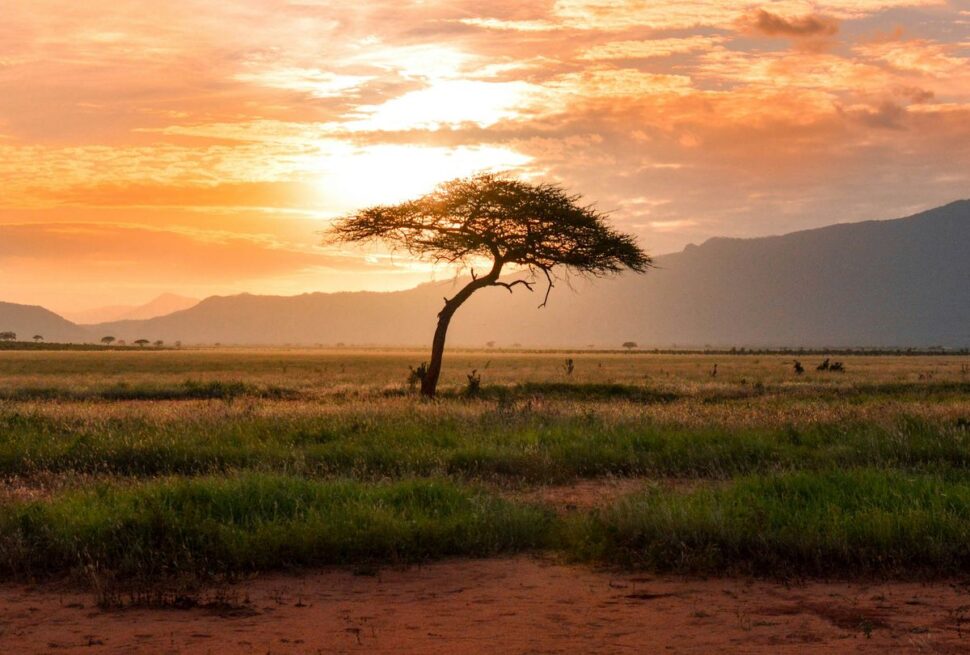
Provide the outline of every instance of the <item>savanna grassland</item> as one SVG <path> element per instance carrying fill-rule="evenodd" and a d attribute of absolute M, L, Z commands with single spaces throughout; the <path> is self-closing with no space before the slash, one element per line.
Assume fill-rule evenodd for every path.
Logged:
<path fill-rule="evenodd" d="M 6 351 L 0 357 L 0 576 L 14 580 L 69 576 L 84 582 L 225 577 L 259 571 L 336 564 L 363 570 L 457 556 L 480 557 L 529 551 L 593 565 L 699 574 L 751 573 L 780 579 L 803 576 L 930 578 L 970 573 L 970 360 L 965 356 L 844 356 L 845 372 L 815 371 L 823 356 L 800 356 L 807 372 L 796 376 L 790 355 L 751 355 L 457 351 L 447 357 L 440 398 L 428 403 L 409 390 L 406 377 L 422 352 L 287 350 L 156 350 L 140 352 L 90 351 Z M 469 396 L 467 376 L 474 369 L 481 378 L 481 390 Z"/>

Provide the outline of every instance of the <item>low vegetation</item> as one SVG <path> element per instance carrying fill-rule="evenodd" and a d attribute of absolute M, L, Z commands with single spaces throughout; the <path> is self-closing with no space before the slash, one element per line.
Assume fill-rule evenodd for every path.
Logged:
<path fill-rule="evenodd" d="M 253 474 L 223 478 L 167 479 L 135 485 L 102 484 L 90 489 L 72 491 L 49 500 L 9 504 L 0 509 L 0 566 L 8 575 L 31 576 L 67 571 L 106 570 L 117 576 L 145 578 L 189 573 L 205 576 L 285 567 L 377 561 L 403 563 L 455 555 L 482 556 L 541 547 L 548 533 L 549 513 L 460 488 L 445 480 L 412 480 L 369 485 L 351 481 L 314 481 L 291 476 Z"/>
<path fill-rule="evenodd" d="M 437 401 L 422 401 L 407 380 L 415 352 L 187 351 L 108 351 L 97 352 L 9 352 L 0 359 L 0 570 L 8 579 L 68 574 L 133 580 L 188 575 L 201 579 L 275 568 L 336 564 L 369 567 L 445 557 L 535 551 L 601 564 L 702 573 L 744 572 L 770 576 L 879 574 L 932 576 L 970 573 L 970 387 L 966 357 L 843 357 L 845 372 L 834 374 L 803 357 L 805 372 L 795 375 L 788 356 L 739 356 L 712 361 L 707 355 L 570 354 L 568 368 L 561 353 L 456 353 Z M 619 478 L 635 478 L 644 491 L 565 511 L 554 502 L 557 486 Z"/>
<path fill-rule="evenodd" d="M 923 574 L 947 576 L 970 570 L 970 477 L 963 472 L 912 475 L 893 471 L 861 469 L 845 471 L 800 472 L 744 477 L 720 487 L 701 487 L 683 492 L 655 491 L 621 500 L 613 507 L 578 521 L 567 541 L 579 558 L 660 570 L 709 573 L 741 572 L 768 575 L 830 575 L 889 574 L 910 577 Z"/>

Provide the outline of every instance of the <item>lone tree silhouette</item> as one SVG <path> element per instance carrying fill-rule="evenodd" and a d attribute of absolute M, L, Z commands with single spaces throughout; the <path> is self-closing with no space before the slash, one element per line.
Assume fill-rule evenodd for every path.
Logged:
<path fill-rule="evenodd" d="M 474 292 L 487 287 L 503 287 L 511 293 L 518 284 L 532 291 L 540 272 L 548 283 L 540 308 L 545 306 L 554 285 L 554 271 L 561 267 L 565 272 L 598 276 L 618 273 L 627 268 L 642 274 L 652 265 L 651 259 L 638 246 L 635 239 L 608 226 L 605 215 L 590 206 L 578 204 L 582 196 L 567 193 L 562 187 L 552 184 L 532 184 L 499 174 L 484 174 L 446 182 L 428 195 L 396 205 L 379 205 L 360 210 L 334 222 L 328 240 L 333 243 L 383 241 L 411 255 L 438 263 L 456 264 L 470 270 L 472 279 L 451 298 L 445 298 L 433 338 L 431 359 L 421 383 L 422 395 L 434 397 L 440 374 L 447 331 L 454 313 Z M 526 269 L 531 275 L 531 279 L 499 280 L 505 265 Z M 490 262 L 488 273 L 477 275 L 472 265 L 484 260 Z"/>
<path fill-rule="evenodd" d="M 630 350 L 634 349 L 638 347 L 638 343 L 631 341 L 627 341 L 622 344 L 622 347 L 626 349 Z"/>
<path fill-rule="evenodd" d="M 34 341 L 40 343 L 38 342 L 44 341 L 44 337 L 42 335 L 36 334 L 32 337 Z"/>
<path fill-rule="evenodd" d="M 9 341 L 16 341 L 17 337 L 16 333 L 12 331 L 5 331 L 0 333 L 0 340 Z"/>
<path fill-rule="evenodd" d="M 100 340 L 102 344 L 107 345 L 105 346 L 110 345 L 115 341 L 115 337 L 111 336 L 105 336 Z"/>
<path fill-rule="evenodd" d="M 134 340 L 136 341 L 132 342 L 140 347 L 143 347 L 151 342 L 147 339 L 142 338 L 143 339 Z"/>

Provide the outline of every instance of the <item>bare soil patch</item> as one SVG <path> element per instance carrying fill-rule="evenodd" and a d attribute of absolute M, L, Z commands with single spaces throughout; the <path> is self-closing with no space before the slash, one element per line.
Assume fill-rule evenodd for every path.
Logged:
<path fill-rule="evenodd" d="M 563 485 L 549 485 L 517 491 L 506 494 L 513 499 L 519 501 L 548 505 L 560 513 L 606 507 L 622 497 L 645 489 L 656 482 L 644 479 L 626 478 L 599 478 L 582 480 Z"/>
<path fill-rule="evenodd" d="M 740 579 L 696 579 L 598 571 L 529 557 L 488 560 L 457 560 L 363 576 L 344 570 L 326 570 L 297 575 L 268 575 L 234 585 L 221 602 L 184 603 L 170 609 L 99 610 L 92 595 L 50 586 L 0 585 L 0 652 L 17 653 L 457 653 L 623 653 L 646 652 L 703 653 L 875 653 L 890 650 L 902 653 L 970 653 L 970 590 L 954 581 L 925 584 L 906 582 L 866 583 L 817 582 L 795 585 Z"/>
<path fill-rule="evenodd" d="M 650 489 L 675 489 L 679 491 L 688 491 L 701 485 L 708 486 L 722 483 L 715 481 L 680 478 L 637 478 L 604 477 L 592 479 L 584 479 L 562 485 L 547 485 L 504 493 L 512 500 L 548 505 L 560 514 L 576 511 L 583 511 L 606 508 L 625 496 Z"/>

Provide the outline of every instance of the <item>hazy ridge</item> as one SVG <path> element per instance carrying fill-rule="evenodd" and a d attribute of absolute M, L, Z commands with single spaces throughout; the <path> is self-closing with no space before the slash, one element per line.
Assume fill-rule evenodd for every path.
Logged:
<path fill-rule="evenodd" d="M 144 304 L 136 306 L 128 305 L 117 305 L 100 307 L 68 313 L 62 313 L 64 317 L 75 323 L 82 324 L 96 324 L 124 320 L 138 320 L 154 318 L 165 315 L 191 307 L 198 304 L 199 300 L 170 293 L 165 293 Z"/>
<path fill-rule="evenodd" d="M 656 259 L 657 268 L 644 276 L 624 275 L 617 278 L 557 284 L 546 308 L 536 309 L 542 295 L 518 288 L 513 295 L 499 288 L 480 291 L 457 313 L 449 338 L 454 345 L 480 345 L 493 340 L 499 345 L 615 347 L 627 339 L 646 346 L 781 346 L 964 347 L 970 344 L 970 201 L 964 200 L 901 219 L 835 225 L 773 237 L 749 239 L 717 238 Z M 244 295 L 208 298 L 191 308 L 147 320 L 129 320 L 82 327 L 56 324 L 70 338 L 94 340 L 108 334 L 123 339 L 180 340 L 184 343 L 271 344 L 425 345 L 430 339 L 443 296 L 452 294 L 460 282 L 448 281 L 391 293 L 315 293 L 289 297 Z M 0 304 L 0 328 L 54 338 L 54 322 L 45 332 L 36 313 L 17 318 L 19 305 Z"/>

